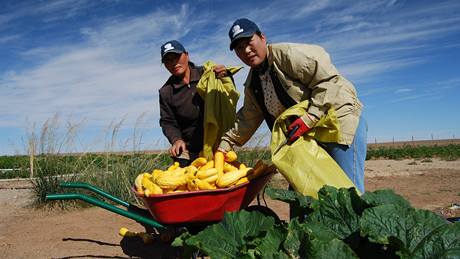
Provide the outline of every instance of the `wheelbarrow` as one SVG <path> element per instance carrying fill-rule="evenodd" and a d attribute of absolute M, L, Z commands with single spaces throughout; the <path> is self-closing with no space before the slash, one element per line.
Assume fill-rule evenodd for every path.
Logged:
<path fill-rule="evenodd" d="M 163 229 L 173 227 L 182 227 L 194 229 L 201 229 L 206 226 L 220 221 L 223 217 L 225 212 L 231 212 L 243 209 L 250 210 L 256 210 L 262 213 L 277 217 L 275 213 L 267 207 L 260 205 L 260 200 L 258 195 L 264 188 L 267 183 L 276 172 L 275 167 L 269 167 L 267 172 L 259 177 L 248 182 L 237 186 L 222 189 L 164 194 L 147 197 L 136 192 L 135 188 L 131 188 L 135 194 L 143 203 L 147 209 L 141 208 L 111 195 L 96 187 L 86 183 L 80 182 L 64 182 L 59 185 L 65 188 L 80 188 L 88 190 L 126 208 L 125 209 L 115 206 L 104 201 L 84 194 L 74 193 L 46 194 L 46 200 L 80 200 L 102 208 L 112 212 L 134 220 L 142 224 L 149 233 L 149 228 L 158 229 Z M 249 206 L 257 195 L 258 205 Z"/>

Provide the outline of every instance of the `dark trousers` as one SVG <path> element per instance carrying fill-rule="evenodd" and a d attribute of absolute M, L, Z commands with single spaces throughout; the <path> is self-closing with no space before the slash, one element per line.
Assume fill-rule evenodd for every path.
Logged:
<path fill-rule="evenodd" d="M 177 157 L 172 157 L 172 158 L 174 162 L 178 162 L 180 167 L 184 167 L 189 166 L 197 157 L 198 159 L 199 153 L 194 153 L 190 152 L 189 155 L 189 159 Z"/>
<path fill-rule="evenodd" d="M 174 157 L 174 159 L 173 157 L 174 162 L 178 162 L 180 167 L 185 167 L 191 164 L 192 161 L 188 159 L 186 159 Z"/>

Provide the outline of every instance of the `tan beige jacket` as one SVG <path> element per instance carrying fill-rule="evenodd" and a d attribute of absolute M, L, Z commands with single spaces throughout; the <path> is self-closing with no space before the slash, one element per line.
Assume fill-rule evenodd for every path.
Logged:
<path fill-rule="evenodd" d="M 336 111 L 340 128 L 340 138 L 338 143 L 348 145 L 352 143 L 362 109 L 362 105 L 357 96 L 356 91 L 352 83 L 340 75 L 330 59 L 329 55 L 322 47 L 315 45 L 284 43 L 268 45 L 268 56 L 269 68 L 276 72 L 278 78 L 285 91 L 297 102 L 308 100 L 311 104 L 306 115 L 301 117 L 308 125 L 314 127 L 315 123 L 324 116 L 327 110 L 332 106 Z M 235 145 L 241 146 L 245 144 L 258 128 L 264 119 L 262 110 L 255 97 L 251 83 L 252 68 L 245 83 L 244 104 L 238 112 L 234 128 L 230 130 L 223 136 L 219 147 L 225 150 L 230 150 Z"/>

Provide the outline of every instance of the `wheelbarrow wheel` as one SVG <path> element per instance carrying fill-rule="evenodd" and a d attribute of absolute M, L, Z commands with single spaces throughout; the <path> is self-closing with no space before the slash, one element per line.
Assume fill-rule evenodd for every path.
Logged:
<path fill-rule="evenodd" d="M 274 211 L 267 207 L 262 205 L 250 205 L 252 206 L 248 206 L 245 210 L 250 212 L 253 211 L 257 211 L 263 214 L 263 215 L 273 217 L 277 223 L 281 221 L 279 217 Z"/>

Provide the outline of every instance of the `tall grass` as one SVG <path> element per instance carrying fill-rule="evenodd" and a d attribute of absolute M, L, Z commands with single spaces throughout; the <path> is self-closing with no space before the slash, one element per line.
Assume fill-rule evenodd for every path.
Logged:
<path fill-rule="evenodd" d="M 98 187 L 115 196 L 129 202 L 136 202 L 135 196 L 131 190 L 132 183 L 137 175 L 142 172 L 150 172 L 155 168 L 165 168 L 172 160 L 165 154 L 145 154 L 139 151 L 136 145 L 140 143 L 139 140 L 132 140 L 132 151 L 121 153 L 115 151 L 118 133 L 124 121 L 113 123 L 109 126 L 105 140 L 105 151 L 99 154 L 84 152 L 76 153 L 75 140 L 78 136 L 81 125 L 67 122 L 63 129 L 58 117 L 56 116 L 44 122 L 38 133 L 28 133 L 28 140 L 29 146 L 35 146 L 33 150 L 37 152 L 28 154 L 33 158 L 33 167 L 36 178 L 32 178 L 33 189 L 36 198 L 35 203 L 39 206 L 50 203 L 45 202 L 46 194 L 67 192 L 91 194 L 84 190 L 63 189 L 58 185 L 63 181 L 76 181 L 85 182 Z M 62 207 L 66 204 L 73 204 L 68 202 L 52 202 Z M 142 134 L 137 131 L 132 136 L 141 138 Z"/>

